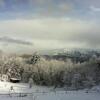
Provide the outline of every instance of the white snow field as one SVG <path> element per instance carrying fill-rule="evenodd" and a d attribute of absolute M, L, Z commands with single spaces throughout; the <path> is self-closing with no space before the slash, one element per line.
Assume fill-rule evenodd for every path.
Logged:
<path fill-rule="evenodd" d="M 18 83 L 1 82 L 0 82 L 0 100 L 100 100 L 100 90 L 99 86 L 95 87 L 88 92 L 90 93 L 86 93 L 86 90 L 74 91 L 67 91 L 67 92 L 62 89 L 56 89 L 56 91 L 53 90 L 51 86 L 51 88 L 46 87 L 42 87 L 33 85 L 33 88 L 29 89 L 29 88 L 28 84 Z M 13 86 L 14 88 L 14 90 L 12 91 L 10 91 L 10 87 Z"/>

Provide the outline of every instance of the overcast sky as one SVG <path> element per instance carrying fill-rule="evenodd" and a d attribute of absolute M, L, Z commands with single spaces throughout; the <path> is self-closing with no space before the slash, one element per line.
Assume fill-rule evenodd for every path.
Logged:
<path fill-rule="evenodd" d="M 58 49 L 61 48 L 100 48 L 100 0 L 0 0 L 0 49 L 6 52 L 18 52 L 16 53 L 23 52 L 34 52 L 34 50 Z"/>

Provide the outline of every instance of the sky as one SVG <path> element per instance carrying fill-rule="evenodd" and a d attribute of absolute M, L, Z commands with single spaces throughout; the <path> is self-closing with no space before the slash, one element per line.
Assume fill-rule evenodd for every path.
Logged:
<path fill-rule="evenodd" d="M 0 0 L 0 50 L 3 50 L 4 52 L 15 53 L 31 53 L 37 50 L 62 49 L 60 48 L 85 48 L 100 49 L 100 27 L 99 29 L 100 23 L 100 0 Z"/>

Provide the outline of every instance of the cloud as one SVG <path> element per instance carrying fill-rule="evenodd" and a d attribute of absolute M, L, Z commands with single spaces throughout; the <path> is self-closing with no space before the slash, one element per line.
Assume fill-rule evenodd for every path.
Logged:
<path fill-rule="evenodd" d="M 28 45 L 34 45 L 32 43 L 24 40 L 14 39 L 16 38 L 4 37 L 0 37 L 0 42 L 10 43 L 15 44 Z"/>
<path fill-rule="evenodd" d="M 12 16 L 15 17 L 22 17 L 24 18 L 26 16 L 31 16 L 29 17 L 33 16 L 31 17 L 36 16 L 48 16 L 46 17 L 51 16 L 60 16 L 67 15 L 65 14 L 71 11 L 72 11 L 73 7 L 72 3 L 63 1 L 46 0 L 12 0 L 14 1 L 10 0 L 9 1 L 8 3 L 6 0 L 1 0 L 2 2 L 0 3 L 0 7 L 1 7 L 0 11 L 3 11 L 3 13 L 8 13 L 9 11 L 9 14 L 12 18 Z M 19 12 L 20 14 L 22 16 L 19 16 Z"/>
<path fill-rule="evenodd" d="M 100 7 L 100 0 L 74 0 L 74 2 L 75 2 L 79 5 L 83 7 L 90 7 L 92 5 L 96 7 Z"/>
<path fill-rule="evenodd" d="M 5 1 L 4 0 L 0 0 L 0 7 L 4 7 L 5 5 Z"/>
<path fill-rule="evenodd" d="M 67 15 L 65 14 L 71 11 L 72 11 L 73 7 L 71 3 L 62 1 L 63 2 L 58 1 L 58 3 L 56 0 L 56 2 L 53 0 L 30 0 L 32 3 L 29 4 L 33 6 L 35 1 L 35 9 L 34 7 L 35 11 L 35 14 L 37 15 L 44 16 L 48 16 L 46 17 L 51 16 L 60 16 Z"/>
<path fill-rule="evenodd" d="M 74 35 L 72 38 L 72 36 L 67 40 L 69 43 L 72 42 L 75 44 L 75 43 L 79 43 L 80 45 L 80 47 L 83 46 L 83 48 L 89 48 L 87 47 L 94 48 L 100 48 L 100 43 L 99 45 L 100 41 L 100 37 L 99 39 L 100 36 L 99 31 L 100 33 L 100 29 L 97 34 L 96 31 L 96 29 L 94 32 L 88 32 L 84 33 L 84 31 L 82 35 L 82 33 L 77 35 Z M 85 46 L 85 47 L 82 45 L 81 44 L 81 43 L 86 45 Z"/>
<path fill-rule="evenodd" d="M 0 21 L 0 32 L 2 37 L 5 36 L 20 38 L 22 41 L 23 39 L 23 38 L 28 41 L 32 41 L 37 48 L 51 48 L 50 45 L 50 44 L 55 43 L 55 45 L 52 45 L 52 48 L 63 47 L 70 47 L 70 45 L 74 47 L 79 47 L 79 46 L 84 48 L 85 47 L 100 47 L 99 42 L 100 44 L 100 38 L 99 40 L 100 34 L 100 27 L 99 29 L 100 23 L 94 20 L 85 20 L 68 18 L 64 17 L 66 18 L 40 18 L 28 20 L 23 19 L 25 20 L 20 19 L 12 20 Z M 15 39 L 14 42 L 16 42 Z M 8 41 L 7 38 L 6 40 Z"/>
<path fill-rule="evenodd" d="M 100 8 L 94 7 L 95 6 L 90 6 L 90 10 L 94 12 L 100 12 Z"/>
<path fill-rule="evenodd" d="M 67 37 L 73 34 L 77 34 L 88 30 L 90 31 L 93 27 L 93 25 L 96 23 L 94 22 L 88 21 L 88 22 L 84 20 L 84 21 L 76 19 L 64 18 L 39 18 L 41 19 L 37 18 L 39 19 L 23 20 L 24 19 L 9 20 L 1 21 L 0 24 L 0 31 L 1 33 L 10 35 L 11 34 L 15 36 L 17 33 L 17 36 L 22 36 L 32 38 L 30 37 L 41 39 L 56 39 L 54 38 L 59 39 L 60 37 L 60 39 L 66 36 L 67 34 Z"/>
<path fill-rule="evenodd" d="M 6 0 L 1 0 L 0 3 L 0 18 L 4 20 L 0 20 L 0 41 L 7 42 L 14 46 L 14 45 L 18 44 L 17 46 L 20 44 L 29 46 L 28 45 L 32 46 L 32 43 L 34 43 L 34 47 L 38 48 L 39 49 L 61 48 L 68 47 L 84 47 L 82 48 L 88 47 L 95 48 L 93 47 L 100 48 L 100 44 L 99 46 L 100 41 L 99 36 L 100 38 L 100 27 L 99 29 L 100 23 L 99 17 L 100 5 L 100 0 L 13 0 L 9 0 L 9 2 Z M 95 13 L 93 12 L 97 12 L 98 13 Z M 17 49 L 17 48 L 18 47 L 14 48 Z M 10 48 L 13 46 L 9 47 Z"/>

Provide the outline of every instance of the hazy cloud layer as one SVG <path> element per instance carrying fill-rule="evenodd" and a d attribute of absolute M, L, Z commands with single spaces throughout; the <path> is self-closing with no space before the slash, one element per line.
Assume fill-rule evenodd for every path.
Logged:
<path fill-rule="evenodd" d="M 0 37 L 0 42 L 4 42 L 10 44 L 8 43 L 12 43 L 24 45 L 34 45 L 32 43 L 24 40 L 21 40 L 8 37 Z"/>
<path fill-rule="evenodd" d="M 7 38 L 3 38 L 4 40 L 21 44 L 32 44 L 29 42 L 21 41 L 22 40 L 25 39 L 27 41 L 29 40 L 33 42 L 35 47 L 39 49 L 55 48 L 74 47 L 81 47 L 85 48 L 88 47 L 95 48 L 93 47 L 99 48 L 100 46 L 100 29 L 99 27 L 100 23 L 92 20 L 81 20 L 77 19 L 63 18 L 46 18 L 44 19 L 39 19 L 27 20 L 23 20 L 19 19 L 15 20 L 1 21 L 0 24 L 0 31 L 1 36 L 6 36 L 20 38 L 21 40 L 16 40 L 11 39 Z M 56 44 L 54 45 L 51 44 Z M 51 45 L 52 45 L 52 47 L 50 46 Z"/>

